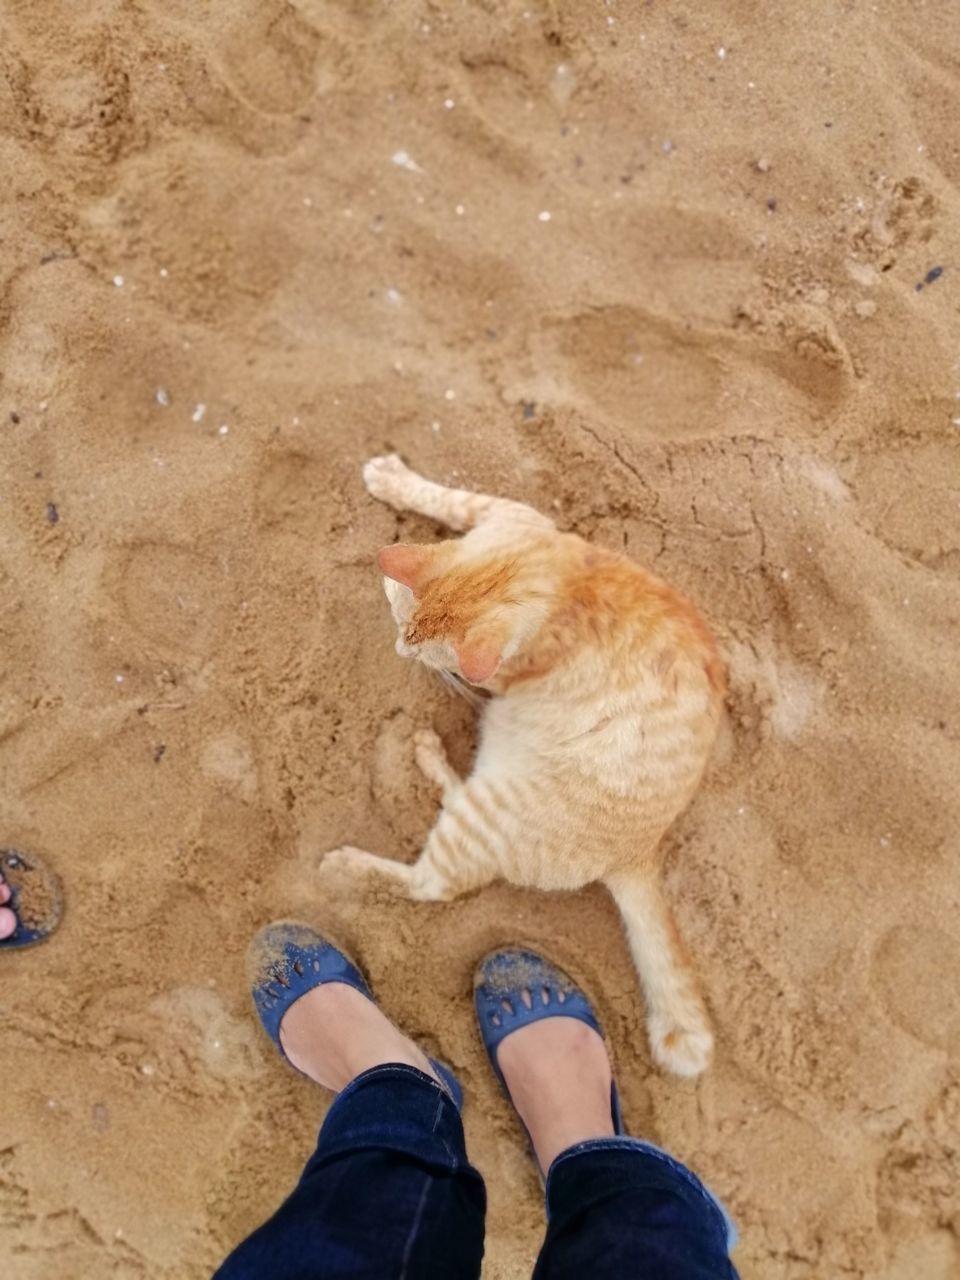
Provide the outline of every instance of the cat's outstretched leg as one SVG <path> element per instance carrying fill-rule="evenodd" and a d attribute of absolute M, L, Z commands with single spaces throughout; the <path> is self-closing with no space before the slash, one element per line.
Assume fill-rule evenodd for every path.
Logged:
<path fill-rule="evenodd" d="M 691 966 L 671 912 L 655 876 L 637 873 L 607 876 L 606 882 L 623 916 L 628 939 L 647 1001 L 647 1025 L 653 1056 L 660 1065 L 681 1076 L 696 1076 L 708 1066 L 712 1052 L 713 1039 L 706 1010 Z"/>
<path fill-rule="evenodd" d="M 406 466 L 397 454 L 371 458 L 363 467 L 363 476 L 368 492 L 374 497 L 397 510 L 411 510 L 443 523 L 457 531 L 466 531 L 498 515 L 505 516 L 516 522 L 552 529 L 554 525 L 550 519 L 525 504 L 497 497 L 444 486 L 428 480 Z"/>
<path fill-rule="evenodd" d="M 444 800 L 462 784 L 462 780 L 450 764 L 443 744 L 436 732 L 431 729 L 421 729 L 414 734 L 415 760 L 422 774 L 441 790 Z"/>
<path fill-rule="evenodd" d="M 442 810 L 416 862 L 407 864 L 347 846 L 332 851 L 325 855 L 321 866 L 345 870 L 356 875 L 378 874 L 393 882 L 416 901 L 448 901 L 489 884 L 502 873 L 485 837 L 476 837 L 459 814 Z"/>

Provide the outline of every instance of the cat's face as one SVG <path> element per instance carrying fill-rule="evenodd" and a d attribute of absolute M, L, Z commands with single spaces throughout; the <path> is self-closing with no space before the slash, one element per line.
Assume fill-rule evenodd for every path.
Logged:
<path fill-rule="evenodd" d="M 462 551 L 463 542 L 448 542 L 427 546 L 394 545 L 381 550 L 377 561 L 384 574 L 384 587 L 398 631 L 396 650 L 402 656 L 415 657 L 429 667 L 458 674 L 471 683 L 481 685 L 492 679 L 503 662 L 517 652 L 535 617 L 538 626 L 544 609 L 523 598 L 516 561 L 509 557 L 472 557 Z"/>
<path fill-rule="evenodd" d="M 411 642 L 408 638 L 416 636 L 416 620 L 417 604 L 413 589 L 385 575 L 383 582 L 384 588 L 398 632 L 395 648 L 401 657 L 414 657 L 436 669 L 458 671 L 458 659 L 453 645 L 443 638 L 434 638 Z"/>

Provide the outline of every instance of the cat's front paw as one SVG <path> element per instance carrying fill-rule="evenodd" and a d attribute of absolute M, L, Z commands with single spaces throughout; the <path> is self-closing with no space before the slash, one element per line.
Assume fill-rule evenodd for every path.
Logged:
<path fill-rule="evenodd" d="M 320 863 L 321 869 L 328 872 L 347 872 L 356 874 L 367 868 L 368 861 L 372 855 L 356 848 L 349 846 L 343 846 L 329 851 L 322 856 Z"/>
<path fill-rule="evenodd" d="M 368 492 L 376 499 L 389 503 L 397 496 L 398 486 L 412 473 L 397 453 L 372 458 L 363 466 L 363 479 Z"/>
<path fill-rule="evenodd" d="M 461 781 L 454 772 L 447 758 L 447 750 L 440 739 L 440 735 L 429 728 L 419 728 L 413 736 L 413 758 L 424 777 L 445 792 Z"/>
<path fill-rule="evenodd" d="M 648 1028 L 652 1053 L 659 1065 L 681 1077 L 694 1077 L 703 1072 L 711 1061 L 714 1041 L 712 1033 L 704 1023 L 682 1026 L 678 1024 L 667 1025 L 657 1020 L 652 1020 Z"/>

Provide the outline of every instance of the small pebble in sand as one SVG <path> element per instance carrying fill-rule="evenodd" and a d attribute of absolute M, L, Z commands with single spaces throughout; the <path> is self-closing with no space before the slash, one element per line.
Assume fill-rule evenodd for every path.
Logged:
<path fill-rule="evenodd" d="M 118 685 L 124 683 L 124 676 L 121 674 L 117 674 L 115 677 L 115 681 Z"/>
<path fill-rule="evenodd" d="M 303 205 L 308 208 L 312 207 L 313 203 L 312 198 L 306 195 L 303 199 Z"/>
<path fill-rule="evenodd" d="M 167 268 L 160 268 L 159 273 L 160 277 L 164 279 L 168 278 L 169 273 Z"/>
<path fill-rule="evenodd" d="M 524 420 L 531 420 L 535 418 L 536 412 L 536 403 L 533 401 L 522 401 L 521 403 L 522 415 Z"/>
<path fill-rule="evenodd" d="M 113 277 L 113 283 L 115 287 L 119 288 L 123 287 L 124 283 L 124 276 L 118 274 Z"/>
<path fill-rule="evenodd" d="M 762 157 L 756 160 L 755 165 L 756 170 L 761 173 L 765 173 L 769 172 L 772 166 L 769 160 L 764 157 Z"/>
<path fill-rule="evenodd" d="M 721 46 L 717 50 L 717 56 L 719 60 L 724 61 L 727 56 L 727 52 L 726 48 Z"/>
<path fill-rule="evenodd" d="M 538 220 L 543 223 L 551 221 L 552 216 L 549 210 L 542 210 L 538 215 Z"/>
<path fill-rule="evenodd" d="M 169 392 L 163 388 L 158 388 L 155 394 L 155 397 L 158 404 L 164 407 L 169 407 L 171 400 Z"/>
<path fill-rule="evenodd" d="M 393 164 L 412 172 L 421 173 L 424 171 L 420 167 L 405 150 L 399 150 L 391 156 Z"/>
<path fill-rule="evenodd" d="M 944 269 L 942 266 L 938 265 L 930 269 L 926 274 L 922 282 L 919 282 L 915 287 L 917 292 L 921 292 L 925 285 L 931 285 L 943 275 Z"/>
<path fill-rule="evenodd" d="M 778 206 L 778 200 L 774 197 L 769 197 L 766 202 L 766 206 L 769 213 L 775 213 Z"/>
<path fill-rule="evenodd" d="M 857 302 L 854 307 L 855 314 L 862 319 L 868 319 L 875 315 L 877 310 L 877 304 L 872 300 L 866 299 Z"/>
<path fill-rule="evenodd" d="M 20 415 L 15 411 L 11 411 L 9 415 L 11 423 L 14 425 L 18 425 L 20 422 Z"/>
<path fill-rule="evenodd" d="M 455 390 L 451 389 L 447 389 L 444 393 L 444 398 L 448 401 L 452 401 L 456 398 L 456 394 Z"/>
<path fill-rule="evenodd" d="M 222 424 L 218 429 L 218 434 L 221 436 L 226 436 L 229 432 L 229 426 L 226 424 Z"/>
<path fill-rule="evenodd" d="M 159 763 L 162 759 L 166 751 L 166 745 L 160 742 L 154 750 L 153 755 L 153 759 L 154 763 Z"/>
<path fill-rule="evenodd" d="M 206 412 L 206 405 L 202 403 L 198 403 L 195 408 L 192 415 L 192 422 L 196 424 L 202 421 Z"/>
<path fill-rule="evenodd" d="M 46 513 L 47 519 L 50 524 L 54 524 L 58 523 L 60 517 L 56 504 L 52 502 L 47 502 Z"/>
<path fill-rule="evenodd" d="M 386 297 L 387 301 L 395 305 L 401 303 L 401 296 L 398 290 L 394 288 L 388 288 L 386 291 Z"/>
<path fill-rule="evenodd" d="M 672 141 L 668 140 L 664 140 L 661 144 L 661 151 L 665 154 L 671 154 L 675 149 Z"/>
<path fill-rule="evenodd" d="M 446 98 L 443 103 L 445 110 L 452 110 L 455 106 L 455 100 L 451 98 Z"/>
<path fill-rule="evenodd" d="M 459 216 L 463 216 L 465 213 L 465 208 L 462 204 L 458 204 L 455 208 L 455 213 Z"/>
<path fill-rule="evenodd" d="M 141 1073 L 146 1076 L 154 1076 L 156 1069 L 154 1064 L 146 1063 L 141 1066 Z"/>
<path fill-rule="evenodd" d="M 433 432 L 437 433 L 441 430 L 441 425 L 439 421 L 435 421 L 431 423 L 431 428 Z"/>

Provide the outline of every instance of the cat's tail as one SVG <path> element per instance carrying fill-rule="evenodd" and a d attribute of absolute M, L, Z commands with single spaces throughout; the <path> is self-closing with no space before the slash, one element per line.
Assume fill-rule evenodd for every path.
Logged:
<path fill-rule="evenodd" d="M 622 873 L 606 877 L 606 882 L 622 914 L 630 947 L 647 1001 L 647 1025 L 653 1056 L 659 1064 L 678 1075 L 688 1077 L 701 1073 L 709 1064 L 713 1047 L 713 1039 L 706 1010 L 695 975 L 669 907 L 662 894 L 658 878 L 651 874 Z"/>

